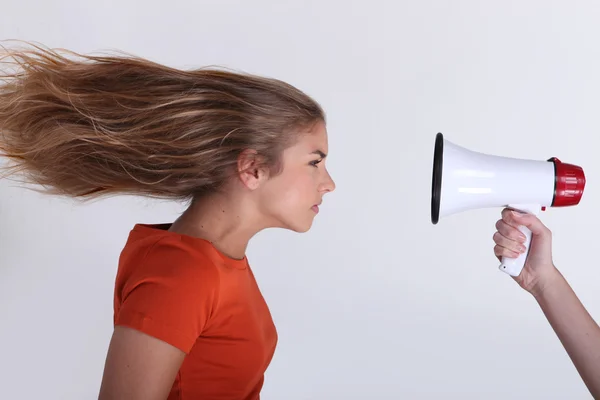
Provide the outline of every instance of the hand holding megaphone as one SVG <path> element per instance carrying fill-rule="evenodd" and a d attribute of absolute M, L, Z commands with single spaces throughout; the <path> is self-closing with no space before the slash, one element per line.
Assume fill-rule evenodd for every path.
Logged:
<path fill-rule="evenodd" d="M 471 151 L 446 140 L 439 132 L 436 136 L 434 151 L 431 196 L 431 219 L 433 224 L 437 224 L 440 218 L 452 214 L 472 209 L 495 207 L 506 207 L 536 216 L 547 207 L 560 207 L 578 205 L 581 199 L 586 181 L 583 169 L 575 165 L 563 163 L 554 157 L 544 161 L 521 159 L 490 155 Z M 500 269 L 514 277 L 519 276 L 527 258 L 532 235 L 532 230 L 521 224 L 518 229 L 524 236 L 523 244 L 526 250 L 513 257 L 502 256 Z"/>
<path fill-rule="evenodd" d="M 527 254 L 527 262 L 519 275 L 514 277 L 522 288 L 535 295 L 540 294 L 556 275 L 557 271 L 552 261 L 552 233 L 540 220 L 537 216 L 505 208 L 502 212 L 502 217 L 496 223 L 496 231 L 493 236 L 494 245 L 494 253 L 500 260 L 507 259 L 515 259 L 523 254 Z M 526 240 L 520 229 L 521 225 L 527 227 L 532 233 L 532 240 L 528 247 L 523 246 Z"/>

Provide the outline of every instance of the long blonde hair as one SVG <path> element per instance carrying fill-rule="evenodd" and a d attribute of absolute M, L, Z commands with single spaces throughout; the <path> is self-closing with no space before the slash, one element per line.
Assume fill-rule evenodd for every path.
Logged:
<path fill-rule="evenodd" d="M 287 83 L 274 79 L 216 69 L 179 70 L 134 56 L 85 56 L 71 51 L 46 49 L 35 44 L 24 48 L 4 49 L 0 54 L 0 154 L 10 158 L 9 175 L 20 171 L 27 181 L 42 186 L 44 192 L 86 199 L 111 194 L 133 194 L 164 198 L 190 200 L 219 188 L 233 175 L 239 154 L 246 149 L 254 150 L 275 175 L 279 171 L 281 151 L 294 142 L 297 133 L 326 117 L 316 101 Z"/>

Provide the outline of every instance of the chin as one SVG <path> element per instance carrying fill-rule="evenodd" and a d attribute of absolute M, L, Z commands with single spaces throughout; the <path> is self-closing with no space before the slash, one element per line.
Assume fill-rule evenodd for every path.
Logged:
<path fill-rule="evenodd" d="M 311 211 L 308 213 L 289 212 L 289 209 L 288 212 L 280 212 L 276 214 L 271 214 L 271 227 L 284 229 L 299 233 L 306 233 L 311 229 L 316 215 Z"/>
<path fill-rule="evenodd" d="M 311 218 L 310 220 L 300 221 L 287 221 L 280 226 L 282 228 L 290 230 L 297 233 L 304 233 L 308 232 L 311 228 L 313 224 L 313 219 Z"/>
<path fill-rule="evenodd" d="M 305 233 L 309 231 L 311 229 L 312 225 L 311 223 L 309 226 L 301 227 L 294 229 L 293 230 L 297 233 Z"/>

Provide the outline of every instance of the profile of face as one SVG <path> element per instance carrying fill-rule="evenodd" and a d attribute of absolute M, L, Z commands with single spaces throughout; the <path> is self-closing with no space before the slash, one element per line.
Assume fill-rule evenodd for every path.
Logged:
<path fill-rule="evenodd" d="M 257 207 L 261 215 L 270 227 L 278 227 L 292 230 L 298 232 L 305 232 L 309 230 L 315 217 L 319 211 L 319 206 L 323 200 L 324 195 L 335 189 L 335 184 L 326 167 L 326 158 L 328 150 L 328 142 L 326 126 L 321 122 L 314 125 L 308 133 L 301 135 L 295 144 L 284 150 L 281 160 L 282 164 L 282 170 L 278 175 L 257 180 L 254 184 L 254 189 Z"/>

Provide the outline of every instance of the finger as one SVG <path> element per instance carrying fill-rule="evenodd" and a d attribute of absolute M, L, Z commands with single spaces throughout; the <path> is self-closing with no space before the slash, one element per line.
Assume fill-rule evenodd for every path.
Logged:
<path fill-rule="evenodd" d="M 543 224 L 539 218 L 534 215 L 516 212 L 513 212 L 511 218 L 516 224 L 525 226 L 531 231 L 534 236 L 551 236 L 551 231 Z"/>
<path fill-rule="evenodd" d="M 525 246 L 521 243 L 517 241 L 508 238 L 499 232 L 498 231 L 493 234 L 493 240 L 495 244 L 508 250 L 515 253 L 519 254 L 525 252 Z"/>
<path fill-rule="evenodd" d="M 516 222 L 513 217 L 513 210 L 509 208 L 504 208 L 501 213 L 501 219 L 510 225 L 514 225 Z"/>
<path fill-rule="evenodd" d="M 494 253 L 500 262 L 502 258 L 502 257 L 515 258 L 517 258 L 520 254 L 511 250 L 506 248 L 499 245 L 494 246 Z"/>
<path fill-rule="evenodd" d="M 518 228 L 521 224 L 522 226 L 521 220 L 518 218 L 524 215 L 530 215 L 528 214 L 523 213 L 507 208 L 505 208 L 502 212 L 502 219 L 506 224 L 515 228 Z"/>
<path fill-rule="evenodd" d="M 538 236 L 550 237 L 552 233 L 542 222 L 538 217 L 532 214 L 513 210 L 509 208 L 502 209 L 502 218 L 508 225 L 516 227 L 521 226 L 525 226 L 531 231 L 534 236 Z"/>
<path fill-rule="evenodd" d="M 499 233 L 505 237 L 512 240 L 516 241 L 520 243 L 524 243 L 526 239 L 525 235 L 516 227 L 508 224 L 502 219 L 497 221 L 495 226 Z"/>

